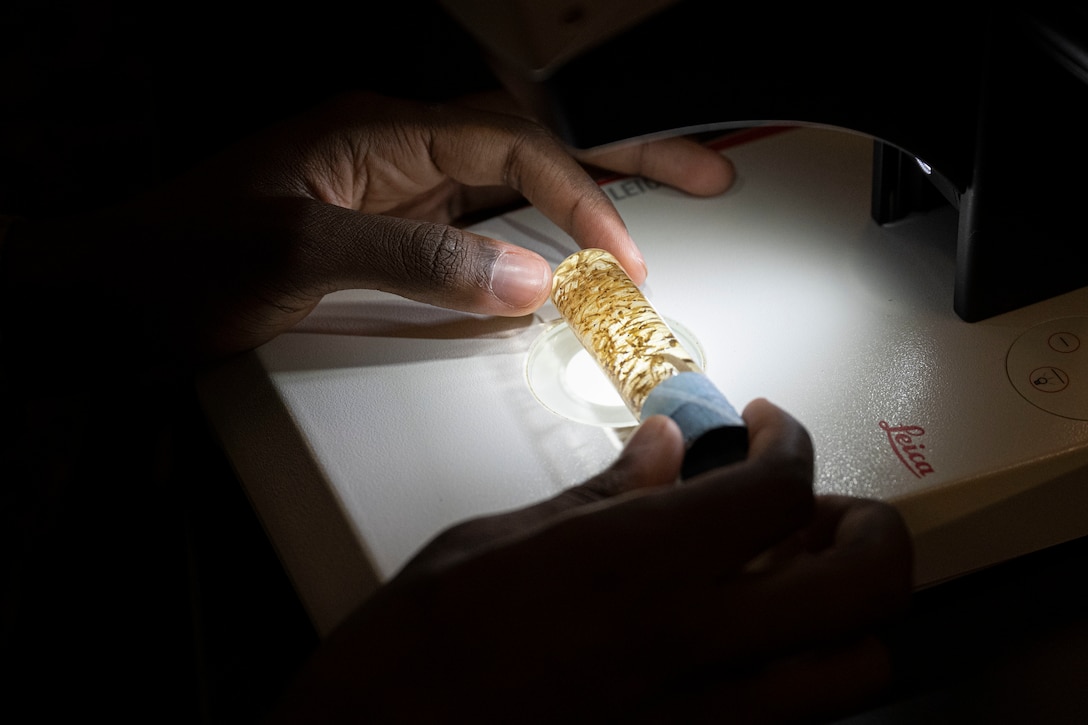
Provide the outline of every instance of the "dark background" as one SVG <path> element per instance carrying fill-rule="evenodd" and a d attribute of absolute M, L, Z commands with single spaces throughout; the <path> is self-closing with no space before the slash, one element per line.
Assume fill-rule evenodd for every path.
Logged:
<path fill-rule="evenodd" d="M 428 0 L 401 0 L 391 3 L 268 3 L 197 0 L 183 3 L 13 0 L 0 7 L 3 92 L 0 96 L 0 209 L 25 213 L 94 208 L 173 174 L 273 120 L 301 111 L 338 92 L 361 88 L 395 95 L 440 100 L 494 84 L 470 40 Z"/>
<path fill-rule="evenodd" d="M 93 340 L 85 346 L 58 345 L 63 358 L 43 367 L 19 340 L 1 339 L 0 501 L 4 598 L 0 721 L 56 721 L 98 713 L 115 722 L 244 722 L 255 720 L 318 640 L 185 380 L 145 379 L 145 371 L 118 366 Z M 43 218 L 81 215 L 136 195 L 261 128 L 347 90 L 362 89 L 438 101 L 494 85 L 473 44 L 428 1 L 400 0 L 395 3 L 141 2 L 14 0 L 0 4 L 0 214 Z M 55 336 L 63 338 L 68 315 L 96 315 L 112 326 L 110 311 L 87 299 L 85 309 L 57 308 Z M 50 306 L 49 280 L 41 280 L 41 298 L 23 301 L 39 313 Z"/>

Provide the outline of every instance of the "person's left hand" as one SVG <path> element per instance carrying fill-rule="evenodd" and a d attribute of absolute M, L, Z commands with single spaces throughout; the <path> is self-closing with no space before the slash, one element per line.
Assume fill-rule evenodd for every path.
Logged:
<path fill-rule="evenodd" d="M 58 225 L 28 224 L 25 230 L 35 241 L 7 251 L 10 262 L 38 262 L 23 279 L 73 278 L 83 299 L 119 311 L 129 304 L 147 316 L 146 331 L 165 339 L 171 351 L 206 359 L 255 347 L 297 323 L 328 293 L 347 288 L 379 289 L 434 305 L 488 315 L 520 316 L 534 311 L 549 298 L 551 265 L 535 252 L 448 225 L 463 214 L 512 190 L 536 206 L 582 247 L 600 247 L 613 253 L 638 284 L 647 276 L 642 257 L 610 199 L 560 141 L 536 123 L 517 115 L 459 105 L 431 106 L 366 94 L 340 97 L 308 115 L 273 128 L 204 165 L 164 189 L 91 219 Z M 692 193 L 711 194 L 726 190 L 734 178 L 731 163 L 717 152 L 681 138 L 609 150 L 598 162 L 628 173 L 643 173 Z"/>

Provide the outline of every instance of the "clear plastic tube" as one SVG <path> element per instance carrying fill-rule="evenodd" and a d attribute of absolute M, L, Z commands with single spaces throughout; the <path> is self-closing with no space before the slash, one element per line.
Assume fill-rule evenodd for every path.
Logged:
<path fill-rule="evenodd" d="M 638 420 L 657 414 L 667 415 L 679 425 L 686 447 L 680 478 L 688 479 L 712 469 L 740 461 L 747 457 L 748 437 L 744 420 L 701 369 L 661 317 L 609 252 L 588 248 L 571 255 L 558 266 L 553 277 L 552 300 L 572 331 L 609 377 L 626 405 Z"/>
<path fill-rule="evenodd" d="M 601 249 L 585 249 L 571 255 L 558 266 L 553 276 L 552 301 L 575 335 L 603 369 L 636 419 L 640 419 L 646 397 L 664 380 L 682 372 L 702 372 L 691 353 L 684 348 L 667 324 L 626 273 L 613 255 Z"/>

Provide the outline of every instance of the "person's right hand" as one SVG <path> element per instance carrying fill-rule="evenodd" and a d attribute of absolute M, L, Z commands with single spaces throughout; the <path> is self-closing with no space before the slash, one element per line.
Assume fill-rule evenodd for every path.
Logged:
<path fill-rule="evenodd" d="M 612 467 L 586 483 L 527 509 L 471 520 L 440 535 L 332 635 L 306 667 L 278 713 L 284 721 L 327 722 L 698 722 L 786 722 L 841 713 L 878 691 L 889 676 L 888 657 L 876 634 L 905 604 L 911 588 L 911 546 L 903 521 L 889 504 L 842 497 L 814 497 L 812 490 L 813 454 L 808 434 L 796 420 L 766 401 L 755 401 L 744 410 L 751 440 L 749 459 L 675 485 L 684 449 L 679 430 L 670 419 L 655 416 L 644 423 Z"/>

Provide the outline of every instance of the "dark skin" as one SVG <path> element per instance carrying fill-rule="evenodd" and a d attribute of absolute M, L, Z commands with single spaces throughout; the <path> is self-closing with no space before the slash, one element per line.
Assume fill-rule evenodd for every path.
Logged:
<path fill-rule="evenodd" d="M 666 417 L 646 420 L 612 467 L 578 487 L 528 508 L 469 521 L 439 535 L 324 641 L 275 710 L 279 721 L 440 721 L 507 716 L 554 721 L 585 719 L 789 721 L 823 717 L 862 704 L 886 683 L 890 668 L 878 632 L 905 604 L 910 591 L 911 549 L 906 529 L 896 510 L 878 501 L 813 495 L 813 446 L 802 424 L 767 401 L 756 400 L 744 412 L 751 434 L 749 459 L 676 485 L 684 448 L 678 428 Z M 86 298 L 145 322 L 140 334 L 118 337 L 108 356 L 180 375 L 259 345 L 296 324 L 331 291 L 350 288 L 381 289 L 429 304 L 489 315 L 518 316 L 531 313 L 547 300 L 551 268 L 533 252 L 461 229 L 451 223 L 474 208 L 521 195 L 581 245 L 611 250 L 638 283 L 646 278 L 645 266 L 617 211 L 579 162 L 656 179 L 693 194 L 721 194 L 733 181 L 733 166 L 716 152 L 679 138 L 577 156 L 525 116 L 480 105 L 427 106 L 358 93 L 346 96 L 239 146 L 163 189 L 90 219 L 18 222 L 3 248 L 3 283 L 12 334 L 32 339 L 40 321 L 18 305 L 48 282 L 65 305 Z M 71 334 L 97 332 L 95 315 L 86 315 Z"/>
<path fill-rule="evenodd" d="M 846 711 L 879 692 L 891 674 L 887 654 L 874 632 L 901 608 L 909 593 L 911 549 L 897 512 L 878 502 L 812 494 L 812 448 L 806 431 L 795 419 L 760 399 L 745 409 L 752 449 L 748 460 L 675 485 L 684 448 L 676 425 L 662 416 L 646 421 L 611 468 L 582 485 L 525 510 L 469 521 L 438 536 L 368 603 L 337 629 L 299 677 L 276 721 L 306 721 L 316 710 L 331 721 L 494 721 L 517 711 L 519 721 L 716 722 L 788 722 L 822 718 Z"/>

